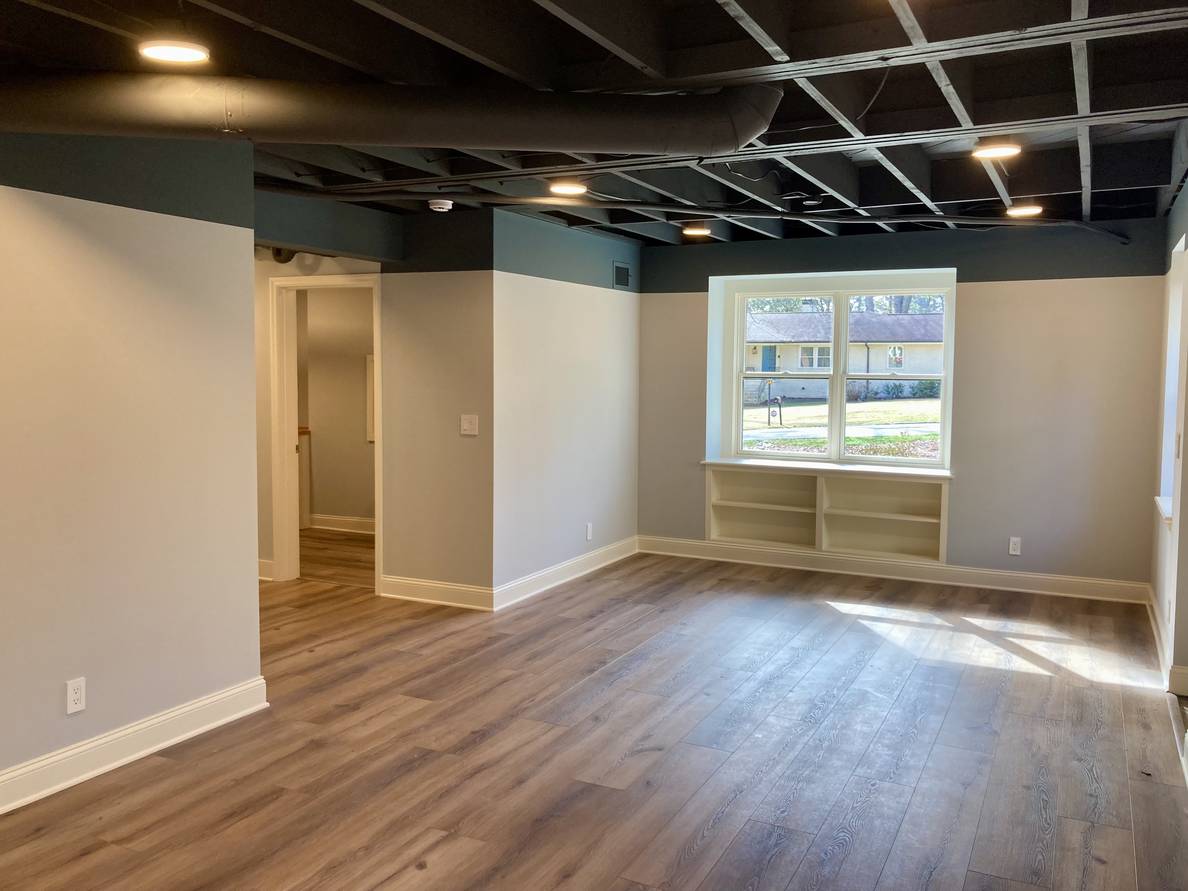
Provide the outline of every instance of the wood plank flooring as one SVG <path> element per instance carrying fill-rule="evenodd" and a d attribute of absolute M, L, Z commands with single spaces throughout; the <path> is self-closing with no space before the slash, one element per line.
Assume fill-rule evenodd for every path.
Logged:
<path fill-rule="evenodd" d="M 341 584 L 374 589 L 375 555 L 373 534 L 336 531 L 310 527 L 300 531 L 300 574 L 302 578 L 334 582 Z"/>
<path fill-rule="evenodd" d="M 261 640 L 271 708 L 0 818 L 0 887 L 28 889 L 538 889 L 758 891 L 945 889 L 1168 889 L 1188 887 L 1188 798 L 1157 673 L 1146 611 L 1137 606 L 639 555 L 495 615 L 376 598 L 371 590 L 312 579 L 261 585 Z"/>

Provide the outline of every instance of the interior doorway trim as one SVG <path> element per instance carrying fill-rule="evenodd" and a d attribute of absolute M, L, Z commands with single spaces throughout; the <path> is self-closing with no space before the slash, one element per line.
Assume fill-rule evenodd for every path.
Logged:
<path fill-rule="evenodd" d="M 272 499 L 272 579 L 285 580 L 299 577 L 300 565 L 297 364 L 297 292 L 319 289 L 367 288 L 372 296 L 372 314 L 374 371 L 375 469 L 375 590 L 379 592 L 382 575 L 383 435 L 382 410 L 382 312 L 380 275 L 369 273 L 282 277 L 270 277 L 270 422 Z"/>

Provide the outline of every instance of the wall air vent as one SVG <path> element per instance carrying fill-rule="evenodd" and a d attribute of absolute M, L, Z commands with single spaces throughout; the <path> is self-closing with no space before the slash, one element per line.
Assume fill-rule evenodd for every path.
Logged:
<path fill-rule="evenodd" d="M 632 286 L 632 273 L 630 265 L 623 262 L 613 261 L 613 287 L 616 289 L 631 290 Z"/>

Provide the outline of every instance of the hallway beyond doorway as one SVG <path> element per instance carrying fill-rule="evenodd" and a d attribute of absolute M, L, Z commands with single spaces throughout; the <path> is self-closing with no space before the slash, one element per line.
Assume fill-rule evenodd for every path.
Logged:
<path fill-rule="evenodd" d="M 316 528 L 308 528 L 300 531 L 300 577 L 306 579 L 335 582 L 341 584 L 374 589 L 375 555 L 374 534 L 349 532 Z"/>

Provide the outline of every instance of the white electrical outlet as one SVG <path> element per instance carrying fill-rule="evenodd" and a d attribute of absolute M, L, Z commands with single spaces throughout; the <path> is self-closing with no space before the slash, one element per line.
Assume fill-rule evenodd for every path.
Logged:
<path fill-rule="evenodd" d="M 86 707 L 86 681 L 85 677 L 80 677 L 67 682 L 66 687 L 66 712 L 68 715 L 83 711 Z"/>
<path fill-rule="evenodd" d="M 1012 556 L 1021 556 L 1022 538 L 1018 536 L 1010 536 L 1008 543 L 1008 554 Z"/>
<path fill-rule="evenodd" d="M 591 521 L 586 524 L 586 541 L 592 541 L 593 537 L 593 525 Z"/>

